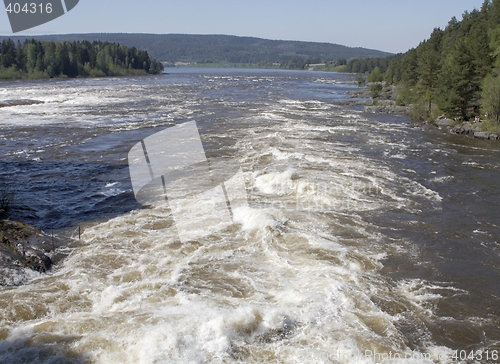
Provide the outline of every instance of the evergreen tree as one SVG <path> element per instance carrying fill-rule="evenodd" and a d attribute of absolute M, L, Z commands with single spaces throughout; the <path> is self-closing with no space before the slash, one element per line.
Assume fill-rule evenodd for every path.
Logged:
<path fill-rule="evenodd" d="M 17 42 L 16 51 L 16 60 L 15 62 L 19 70 L 24 70 L 26 69 L 25 58 L 22 45 L 21 45 L 20 41 Z"/>
<path fill-rule="evenodd" d="M 474 58 L 464 39 L 460 39 L 456 44 L 454 50 L 448 54 L 444 64 L 444 68 L 441 74 L 440 81 L 441 108 L 448 116 L 461 118 L 463 120 L 468 120 L 476 115 L 479 109 L 480 87 L 481 79 L 479 78 L 473 63 Z"/>
<path fill-rule="evenodd" d="M 15 44 L 12 40 L 8 39 L 9 40 L 4 40 L 2 41 L 1 50 L 1 65 L 5 68 L 9 68 L 13 66 L 15 66 L 16 56 L 16 49 Z"/>
<path fill-rule="evenodd" d="M 423 43 L 419 48 L 418 67 L 417 66 L 418 72 L 417 90 L 419 90 L 419 98 L 423 100 L 428 106 L 428 117 L 431 116 L 433 103 L 436 97 L 437 91 L 439 71 L 441 66 L 441 53 L 442 49 L 441 45 L 442 41 L 443 33 L 440 29 L 435 28 L 429 40 Z"/>

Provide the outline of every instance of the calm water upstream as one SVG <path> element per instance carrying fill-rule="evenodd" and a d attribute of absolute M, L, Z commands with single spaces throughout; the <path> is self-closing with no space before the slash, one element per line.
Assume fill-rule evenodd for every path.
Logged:
<path fill-rule="evenodd" d="M 14 286 L 0 287 L 0 363 L 375 363 L 393 357 L 393 363 L 452 363 L 454 350 L 483 351 L 484 357 L 461 362 L 494 363 L 500 344 L 500 143 L 455 136 L 411 122 L 405 117 L 365 114 L 361 106 L 349 105 L 347 91 L 356 88 L 350 76 L 330 73 L 247 70 L 174 69 L 167 75 L 155 77 L 0 83 L 0 101 L 28 99 L 44 103 L 0 108 L 0 181 L 17 193 L 12 218 L 31 223 L 65 238 L 79 225 L 84 230 L 80 241 L 72 240 L 58 251 L 55 268 L 47 275 L 26 274 L 8 277 Z M 196 120 L 208 159 L 233 159 L 242 166 L 250 207 L 240 212 L 236 223 L 202 239 L 181 244 L 168 205 L 141 207 L 135 200 L 129 176 L 127 153 L 140 140 L 173 125 Z"/>

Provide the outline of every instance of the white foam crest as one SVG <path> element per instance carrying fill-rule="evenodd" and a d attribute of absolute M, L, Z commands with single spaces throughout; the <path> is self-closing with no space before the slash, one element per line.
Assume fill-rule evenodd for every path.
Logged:
<path fill-rule="evenodd" d="M 273 147 L 269 149 L 270 153 L 278 160 L 285 160 L 290 158 L 301 159 L 304 157 L 304 153 L 295 152 L 291 152 L 283 151 L 277 148 Z"/>
<path fill-rule="evenodd" d="M 275 209 L 259 209 L 247 207 L 241 207 L 234 210 L 234 221 L 242 225 L 242 230 L 248 232 L 256 232 L 254 231 L 264 232 L 267 230 L 274 230 L 282 226 L 286 220 L 281 212 Z"/>
<path fill-rule="evenodd" d="M 440 203 L 443 200 L 439 193 L 426 187 L 419 183 L 415 181 L 410 180 L 406 180 L 405 183 L 408 187 L 408 189 L 413 196 L 423 197 L 428 200 L 436 203 Z"/>
<path fill-rule="evenodd" d="M 0 270 L 0 284 L 6 286 L 16 286 L 26 284 L 31 281 L 41 276 L 41 274 L 31 269 L 19 267 L 11 267 L 13 268 L 2 267 Z"/>
<path fill-rule="evenodd" d="M 334 134 L 337 132 L 347 132 L 345 131 L 352 132 L 358 132 L 359 128 L 355 126 L 351 125 L 339 125 L 337 126 L 331 127 L 329 131 L 330 133 Z"/>
<path fill-rule="evenodd" d="M 447 183 L 452 181 L 456 178 L 453 176 L 443 176 L 441 177 L 436 177 L 430 180 L 430 181 L 438 183 Z"/>
<path fill-rule="evenodd" d="M 389 158 L 398 159 L 407 159 L 407 156 L 406 155 L 401 153 L 397 153 L 397 154 L 390 155 Z"/>
<path fill-rule="evenodd" d="M 118 187 L 117 184 L 108 184 L 104 189 L 99 192 L 99 194 L 107 198 L 117 196 L 119 195 L 127 192 L 131 190 L 129 190 L 123 189 Z"/>
<path fill-rule="evenodd" d="M 275 201 L 274 206 L 289 209 L 304 211 L 308 210 L 321 212 L 332 211 L 364 211 L 376 209 L 386 206 L 400 206 L 405 203 L 406 199 L 388 185 L 384 177 L 373 176 L 366 178 L 360 177 L 361 172 L 342 172 L 331 174 L 320 173 L 314 180 L 310 180 L 297 174 L 294 169 L 288 169 L 283 172 L 271 172 L 260 175 L 255 173 L 254 186 L 265 195 L 270 195 L 289 198 Z M 338 162 L 344 169 L 345 164 Z M 356 169 L 351 166 L 351 170 Z"/>
<path fill-rule="evenodd" d="M 348 82 L 344 81 L 334 80 L 331 79 L 317 78 L 314 82 L 330 84 L 339 84 L 344 85 Z"/>
<path fill-rule="evenodd" d="M 294 169 L 289 169 L 283 172 L 274 172 L 262 175 L 255 178 L 255 186 L 262 192 L 269 195 L 273 194 L 280 195 L 290 194 L 295 188 L 295 184 L 292 180 L 294 173 Z"/>
<path fill-rule="evenodd" d="M 8 95 L 4 96 L 6 100 L 21 100 L 30 99 L 42 102 L 38 104 L 22 105 L 0 108 L 0 122 L 5 125 L 15 124 L 32 125 L 52 124 L 57 123 L 76 122 L 84 124 L 100 123 L 98 124 L 136 122 L 144 118 L 131 117 L 130 115 L 104 116 L 100 113 L 96 114 L 94 109 L 105 107 L 122 109 L 130 107 L 135 111 L 140 110 L 141 106 L 133 107 L 138 94 L 149 94 L 153 98 L 164 104 L 168 96 L 152 94 L 150 89 L 129 79 L 130 80 L 121 80 L 128 86 L 119 90 L 114 86 L 109 87 L 96 80 L 91 80 L 87 82 L 73 81 L 61 81 L 54 84 L 26 85 L 22 84 L 10 90 Z M 180 115 L 186 116 L 193 112 L 189 100 L 184 100 L 183 104 L 186 108 Z M 165 105 L 158 105 L 158 111 L 162 116 Z M 175 97 L 170 97 L 173 106 L 175 103 Z M 170 118 L 176 115 L 166 114 Z M 147 116 L 152 117 L 151 112 Z"/>
<path fill-rule="evenodd" d="M 283 121 L 287 120 L 287 118 L 280 114 L 275 112 L 269 111 L 270 112 L 265 112 L 260 114 L 259 116 L 264 119 L 268 120 L 279 121 Z"/>
<path fill-rule="evenodd" d="M 398 282 L 397 289 L 399 293 L 420 310 L 426 311 L 428 315 L 433 315 L 433 306 L 439 299 L 443 298 L 444 292 L 446 295 L 453 294 L 466 294 L 466 291 L 454 287 L 447 283 L 433 283 L 418 279 L 410 279 Z"/>
<path fill-rule="evenodd" d="M 274 165 L 283 167 L 286 172 L 266 172 L 262 175 L 256 174 L 255 187 L 263 193 L 270 195 L 301 197 L 296 201 L 306 209 L 314 209 L 318 211 L 364 211 L 387 207 L 396 208 L 407 208 L 414 212 L 418 210 L 417 200 L 422 198 L 438 204 L 442 199 L 438 193 L 411 179 L 397 175 L 387 167 L 368 158 L 359 156 L 356 149 L 349 145 L 333 143 L 325 143 L 323 149 L 320 142 L 308 139 L 312 134 L 306 135 L 306 123 L 287 123 L 278 127 L 287 131 L 279 132 L 267 127 L 265 133 L 258 133 L 249 144 L 251 148 L 242 146 L 239 150 L 247 152 L 242 157 L 242 163 L 250 169 L 259 170 L 271 162 L 265 157 L 272 154 Z M 291 178 L 290 170 L 305 171 L 300 183 L 297 177 Z M 270 147 L 266 137 L 273 137 L 278 145 L 274 144 Z M 308 193 L 298 193 L 299 186 L 304 186 Z M 316 168 L 322 172 L 316 173 Z M 296 139 L 291 137 L 299 135 Z"/>
<path fill-rule="evenodd" d="M 340 117 L 351 120 L 355 120 L 359 121 L 361 120 L 361 116 L 360 113 L 357 113 L 347 112 L 344 111 L 339 114 Z"/>

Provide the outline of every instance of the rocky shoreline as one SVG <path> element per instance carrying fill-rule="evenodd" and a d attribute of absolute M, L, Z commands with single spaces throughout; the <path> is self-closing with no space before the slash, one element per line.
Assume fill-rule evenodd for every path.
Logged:
<path fill-rule="evenodd" d="M 32 278 L 41 273 L 45 273 L 51 269 L 53 262 L 49 255 L 55 250 L 53 238 L 37 228 L 21 222 L 6 220 L 0 220 L 0 285 L 7 286 L 13 286 L 26 283 Z"/>
<path fill-rule="evenodd" d="M 376 99 L 372 99 L 370 88 L 360 88 L 362 89 L 355 90 L 349 92 L 351 99 L 369 99 L 365 101 L 357 101 L 358 104 L 364 105 L 364 111 L 368 113 L 394 114 L 403 115 L 409 115 L 411 110 L 411 106 L 402 106 L 396 105 L 393 100 L 392 102 L 394 90 L 386 92 L 387 99 L 383 100 Z M 494 133 L 486 132 L 481 129 L 481 121 L 475 122 L 466 122 L 460 123 L 452 119 L 445 118 L 441 118 L 432 122 L 431 124 L 441 129 L 445 128 L 452 134 L 472 136 L 477 139 L 488 140 L 500 140 L 500 135 Z"/>
<path fill-rule="evenodd" d="M 405 115 L 409 114 L 411 108 L 407 106 L 403 106 L 393 105 L 389 103 L 383 103 L 383 102 L 376 105 L 367 105 L 364 107 L 364 111 L 368 113 L 375 113 L 392 114 Z"/>
<path fill-rule="evenodd" d="M 395 88 L 393 87 L 383 93 L 384 99 L 376 98 L 378 99 L 373 99 L 371 90 L 367 87 L 361 87 L 358 89 L 349 91 L 348 93 L 351 99 L 350 104 L 364 105 L 364 111 L 368 113 L 375 113 L 392 114 L 407 115 L 411 110 L 411 106 L 406 106 L 396 105 L 393 99 L 394 99 Z"/>
<path fill-rule="evenodd" d="M 491 133 L 482 131 L 481 127 L 481 122 L 465 122 L 457 124 L 456 120 L 445 118 L 434 120 L 433 125 L 434 125 L 440 128 L 446 128 L 449 132 L 453 134 L 464 135 L 469 135 L 474 137 L 474 138 L 486 140 L 499 140 L 499 135 L 495 133 Z"/>

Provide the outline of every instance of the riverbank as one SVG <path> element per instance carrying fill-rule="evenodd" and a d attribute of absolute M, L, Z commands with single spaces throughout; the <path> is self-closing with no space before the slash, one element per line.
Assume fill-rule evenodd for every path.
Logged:
<path fill-rule="evenodd" d="M 414 120 L 418 120 L 412 113 L 413 105 L 397 105 L 396 101 L 397 97 L 395 87 L 382 88 L 377 97 L 373 97 L 373 84 L 369 84 L 369 87 L 361 87 L 357 90 L 349 91 L 350 99 L 356 99 L 357 103 L 364 105 L 364 111 L 368 113 L 393 114 L 407 115 Z M 428 123 L 440 129 L 444 129 L 453 134 L 462 135 L 484 140 L 500 140 L 500 133 L 496 131 L 498 128 L 492 128 L 491 124 L 481 120 L 472 122 L 471 121 L 461 122 L 444 117 L 442 117 L 426 123 Z M 366 99 L 366 101 L 361 100 Z"/>
<path fill-rule="evenodd" d="M 410 115 L 411 110 L 411 106 L 397 105 L 395 101 L 395 89 L 392 87 L 386 88 L 379 92 L 379 97 L 374 98 L 371 88 L 374 84 L 368 84 L 368 87 L 359 87 L 358 89 L 349 91 L 348 93 L 353 104 L 364 105 L 364 111 L 368 113 L 393 114 Z"/>
<path fill-rule="evenodd" d="M 474 138 L 486 140 L 499 140 L 499 134 L 495 132 L 490 132 L 486 130 L 485 123 L 484 121 L 467 122 L 459 123 L 452 119 L 443 118 L 434 121 L 433 124 L 440 128 L 446 128 L 451 134 L 466 135 L 473 136 Z"/>

